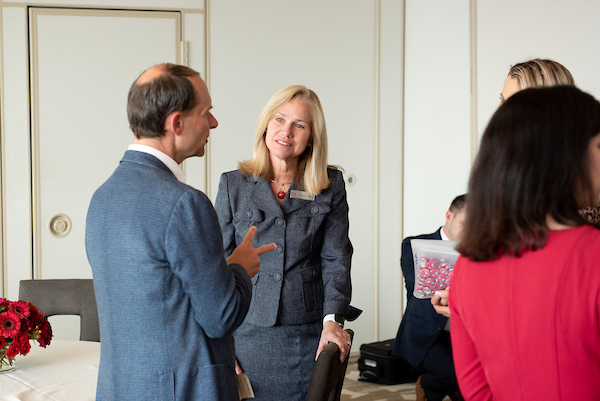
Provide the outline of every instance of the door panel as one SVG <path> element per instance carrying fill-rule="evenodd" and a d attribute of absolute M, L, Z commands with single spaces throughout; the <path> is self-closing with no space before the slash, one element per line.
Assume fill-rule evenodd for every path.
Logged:
<path fill-rule="evenodd" d="M 32 161 L 34 249 L 34 278 L 90 278 L 92 274 L 86 257 L 84 241 L 86 213 L 92 194 L 112 173 L 133 137 L 127 123 L 126 106 L 128 88 L 141 72 L 152 65 L 164 62 L 177 62 L 180 57 L 180 12 L 152 12 L 31 8 L 30 13 L 31 82 L 32 94 Z"/>

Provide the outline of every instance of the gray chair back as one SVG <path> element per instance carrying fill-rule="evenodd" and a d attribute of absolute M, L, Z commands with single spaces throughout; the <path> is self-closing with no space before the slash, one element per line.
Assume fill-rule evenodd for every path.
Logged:
<path fill-rule="evenodd" d="M 340 350 L 336 343 L 329 343 L 319 355 L 314 367 L 306 399 L 306 401 L 338 401 L 340 400 L 343 383 L 347 367 L 349 356 L 345 359 L 344 363 L 340 362 Z M 350 336 L 353 339 L 354 332 L 350 329 L 345 330 Z"/>
<path fill-rule="evenodd" d="M 20 280 L 19 299 L 25 301 L 29 301 L 47 316 L 60 315 L 80 315 L 80 340 L 101 342 L 97 307 L 93 283 L 93 279 L 44 279 L 42 280 Z"/>

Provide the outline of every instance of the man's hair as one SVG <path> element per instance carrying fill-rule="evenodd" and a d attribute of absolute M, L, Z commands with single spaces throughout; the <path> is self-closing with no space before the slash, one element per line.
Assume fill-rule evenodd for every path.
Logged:
<path fill-rule="evenodd" d="M 146 138 L 159 137 L 165 134 L 164 126 L 167 118 L 170 114 L 177 111 L 184 112 L 188 111 L 195 107 L 199 102 L 189 77 L 199 76 L 198 72 L 188 67 L 166 63 L 159 66 L 161 72 L 159 76 L 146 82 L 138 83 L 139 78 L 134 82 L 129 91 L 127 107 L 127 111 L 130 127 L 136 138 Z"/>
<path fill-rule="evenodd" d="M 546 217 L 551 216 L 557 223 L 573 226 L 587 224 L 578 212 L 581 208 L 597 203 L 598 194 L 594 194 L 591 180 L 588 148 L 590 140 L 600 132 L 600 103 L 590 95 L 572 86 L 557 86 L 523 90 L 510 97 L 494 114 L 483 135 L 479 152 L 471 172 L 468 192 L 469 204 L 462 238 L 457 250 L 474 261 L 497 260 L 501 255 L 520 256 L 524 251 L 540 249 L 545 246 L 548 232 Z"/>
<path fill-rule="evenodd" d="M 455 215 L 463 210 L 466 204 L 466 194 L 462 194 L 454 198 L 450 205 L 449 210 Z"/>

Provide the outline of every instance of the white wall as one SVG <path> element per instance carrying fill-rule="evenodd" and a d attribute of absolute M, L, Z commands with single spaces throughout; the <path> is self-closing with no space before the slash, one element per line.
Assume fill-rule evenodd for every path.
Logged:
<path fill-rule="evenodd" d="M 469 34 L 469 1 L 419 0 L 407 0 L 406 5 L 405 95 L 404 100 L 405 123 L 404 128 L 404 237 L 433 232 L 444 224 L 444 216 L 453 198 L 466 192 L 471 159 L 470 136 L 470 63 Z"/>

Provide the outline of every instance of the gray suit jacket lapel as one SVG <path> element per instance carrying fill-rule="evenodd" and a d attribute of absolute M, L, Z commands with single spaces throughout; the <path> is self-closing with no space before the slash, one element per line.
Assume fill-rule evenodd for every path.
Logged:
<path fill-rule="evenodd" d="M 305 206 L 309 201 L 290 197 L 289 195 L 291 191 L 296 189 L 295 180 L 291 185 L 281 206 L 279 205 L 272 192 L 269 182 L 265 180 L 259 179 L 255 180 L 251 177 L 247 177 L 247 181 L 252 187 L 250 199 L 260 209 L 266 212 L 274 214 L 282 218 L 286 215 L 291 213 L 300 208 Z"/>
<path fill-rule="evenodd" d="M 248 184 L 252 186 L 250 198 L 251 200 L 259 209 L 269 213 L 274 214 L 282 218 L 284 217 L 284 213 L 282 209 L 279 205 L 272 192 L 270 185 L 267 181 L 260 179 L 255 179 L 250 176 L 246 178 Z"/>
<path fill-rule="evenodd" d="M 296 190 L 295 181 L 291 184 L 285 199 L 281 206 L 285 214 L 288 214 L 304 206 L 311 201 L 295 198 L 291 198 L 290 195 L 292 190 Z"/>

